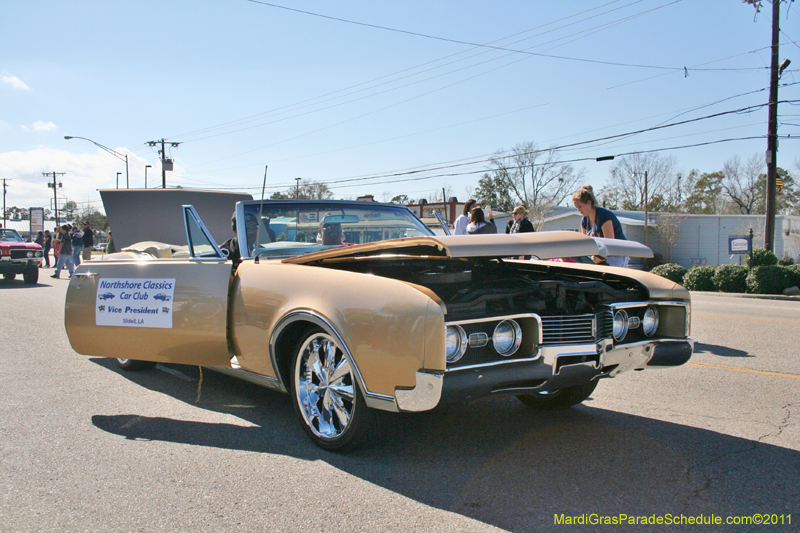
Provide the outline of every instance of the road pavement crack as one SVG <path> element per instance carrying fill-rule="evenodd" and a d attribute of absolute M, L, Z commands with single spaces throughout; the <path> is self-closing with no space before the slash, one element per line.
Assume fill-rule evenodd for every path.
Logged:
<path fill-rule="evenodd" d="M 789 424 L 792 417 L 792 407 L 798 405 L 798 401 L 786 405 L 781 408 L 785 411 L 785 416 L 781 419 L 777 425 L 777 432 L 771 432 L 760 436 L 756 439 L 751 441 L 750 445 L 740 450 L 735 450 L 713 456 L 706 461 L 689 466 L 686 471 L 687 486 L 691 486 L 693 475 L 702 476 L 704 480 L 699 488 L 693 490 L 687 501 L 704 499 L 703 495 L 709 488 L 714 478 L 712 475 L 701 474 L 699 470 L 716 464 L 731 457 L 735 456 L 755 450 L 761 444 L 768 444 L 763 441 L 770 437 L 778 437 Z"/>
<path fill-rule="evenodd" d="M 792 417 L 792 407 L 798 405 L 798 401 L 793 403 L 790 403 L 782 407 L 786 414 L 783 418 L 777 425 L 777 432 L 773 433 L 767 433 L 758 437 L 757 440 L 762 443 L 766 438 L 771 437 L 778 437 L 782 434 L 784 429 L 789 426 L 789 422 Z"/>

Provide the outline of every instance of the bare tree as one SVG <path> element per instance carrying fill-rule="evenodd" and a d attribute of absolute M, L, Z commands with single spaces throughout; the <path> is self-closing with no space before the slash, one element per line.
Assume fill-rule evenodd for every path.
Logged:
<path fill-rule="evenodd" d="M 678 238 L 678 231 L 681 224 L 687 217 L 684 216 L 666 213 L 662 213 L 657 216 L 656 220 L 655 231 L 657 239 L 661 246 L 663 252 L 662 257 L 663 262 L 667 263 L 671 262 L 671 255 Z"/>
<path fill-rule="evenodd" d="M 738 208 L 741 213 L 748 214 L 755 212 L 764 212 L 764 190 L 759 185 L 759 179 L 765 164 L 759 154 L 755 154 L 743 165 L 738 155 L 731 158 L 723 165 L 724 178 L 722 182 L 722 186 L 729 198 Z"/>
<path fill-rule="evenodd" d="M 525 206 L 529 212 L 529 217 L 534 225 L 541 227 L 546 213 L 559 204 L 577 188 L 577 184 L 584 179 L 585 170 L 575 171 L 571 164 L 560 162 L 558 149 L 552 148 L 540 151 L 533 141 L 517 145 L 510 150 L 497 152 L 491 162 L 493 176 L 494 188 L 498 188 L 502 184 L 503 191 L 496 191 L 501 196 L 507 195 L 516 204 Z"/>
<path fill-rule="evenodd" d="M 678 193 L 677 174 L 672 173 L 677 160 L 672 156 L 662 156 L 656 152 L 643 154 L 635 154 L 617 159 L 610 170 L 610 176 L 598 195 L 612 208 L 631 210 L 643 210 L 645 202 L 645 175 L 647 184 L 648 207 L 667 207 L 679 204 L 677 199 Z"/>
<path fill-rule="evenodd" d="M 272 199 L 314 199 L 325 200 L 333 198 L 333 194 L 327 184 L 318 181 L 308 180 L 298 186 L 290 187 L 285 191 L 273 193 L 270 197 Z"/>

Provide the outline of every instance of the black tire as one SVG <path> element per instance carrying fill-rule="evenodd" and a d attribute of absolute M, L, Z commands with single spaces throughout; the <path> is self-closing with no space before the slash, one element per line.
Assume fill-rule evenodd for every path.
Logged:
<path fill-rule="evenodd" d="M 34 267 L 27 268 L 23 274 L 23 279 L 25 284 L 35 284 L 38 282 L 39 274 L 39 266 L 32 266 Z"/>
<path fill-rule="evenodd" d="M 16 278 L 16 274 L 14 273 L 3 274 L 5 280 L 12 281 Z"/>
<path fill-rule="evenodd" d="M 119 366 L 123 369 L 127 371 L 139 371 L 151 369 L 155 367 L 157 363 L 156 362 L 148 361 L 133 360 L 129 359 L 117 358 L 116 360 Z"/>
<path fill-rule="evenodd" d="M 316 445 L 328 451 L 345 451 L 354 449 L 368 439 L 375 414 L 366 404 L 356 378 L 355 371 L 335 336 L 316 326 L 303 333 L 293 352 L 294 359 L 291 376 L 291 394 L 295 411 L 305 432 Z"/>
<path fill-rule="evenodd" d="M 546 410 L 556 410 L 565 409 L 581 403 L 589 397 L 595 389 L 598 383 L 598 379 L 582 385 L 569 387 L 547 394 L 530 394 L 518 395 L 517 398 L 527 406 L 535 409 Z"/>

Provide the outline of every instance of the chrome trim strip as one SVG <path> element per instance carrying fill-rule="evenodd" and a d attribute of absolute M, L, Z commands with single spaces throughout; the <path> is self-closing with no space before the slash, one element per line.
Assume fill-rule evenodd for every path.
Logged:
<path fill-rule="evenodd" d="M 73 275 L 79 280 L 82 278 L 90 278 L 99 277 L 100 275 L 99 273 L 87 272 L 77 273 L 77 272 Z"/>
<path fill-rule="evenodd" d="M 664 301 L 650 300 L 652 301 L 627 302 L 609 303 L 604 305 L 613 309 L 623 309 L 633 307 L 660 306 L 660 305 L 673 306 L 689 306 L 692 304 L 687 301 Z"/>
<path fill-rule="evenodd" d="M 270 376 L 266 376 L 242 369 L 219 367 L 204 367 L 204 368 L 255 384 L 270 389 L 285 392 L 279 380 Z"/>
<path fill-rule="evenodd" d="M 402 411 L 410 411 L 414 412 L 430 410 L 437 406 L 440 400 L 443 386 L 443 379 L 444 375 L 440 373 L 416 372 L 416 386 L 412 389 L 395 389 L 396 401 L 398 408 Z"/>
<path fill-rule="evenodd" d="M 529 363 L 538 360 L 539 356 L 537 352 L 537 355 L 533 357 L 523 359 L 519 359 L 495 361 L 489 363 L 485 363 L 449 368 L 445 369 L 445 373 L 457 372 L 464 370 L 471 370 L 491 367 L 510 364 L 516 364 Z"/>
<path fill-rule="evenodd" d="M 318 325 L 334 336 L 346 354 L 351 363 L 359 385 L 363 393 L 366 402 L 369 407 L 398 412 L 396 400 L 393 396 L 370 392 L 367 388 L 357 364 L 349 349 L 337 331 L 330 322 L 314 311 L 306 309 L 298 309 L 290 312 L 279 320 L 271 334 L 269 344 L 270 357 L 273 369 L 285 393 L 289 391 L 288 384 L 281 379 L 275 347 L 277 339 L 282 331 L 290 324 L 297 321 L 306 321 Z"/>

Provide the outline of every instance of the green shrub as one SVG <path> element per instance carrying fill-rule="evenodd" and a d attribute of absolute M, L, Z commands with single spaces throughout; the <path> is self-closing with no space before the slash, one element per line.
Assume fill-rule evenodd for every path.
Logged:
<path fill-rule="evenodd" d="M 746 280 L 748 271 L 746 267 L 738 265 L 725 264 L 717 267 L 713 276 L 713 281 L 717 289 L 724 292 L 742 293 L 746 292 L 747 288 Z"/>
<path fill-rule="evenodd" d="M 683 283 L 683 279 L 687 271 L 687 269 L 679 264 L 671 263 L 661 265 L 657 266 L 651 270 L 652 273 L 661 276 L 677 283 Z"/>
<path fill-rule="evenodd" d="M 781 294 L 784 289 L 790 286 L 790 271 L 785 267 L 774 265 L 768 265 L 766 266 L 758 266 L 749 271 L 746 280 L 747 288 L 747 292 L 758 294 Z"/>
<path fill-rule="evenodd" d="M 771 251 L 761 248 L 753 248 L 753 266 L 766 266 L 777 265 L 778 259 L 776 255 Z M 744 263 L 749 265 L 749 254 L 745 255 Z"/>
<path fill-rule="evenodd" d="M 800 264 L 791 264 L 782 268 L 784 268 L 788 278 L 787 282 L 787 286 L 796 286 L 800 287 Z"/>
<path fill-rule="evenodd" d="M 708 265 L 703 265 L 694 267 L 688 270 L 684 276 L 683 281 L 683 286 L 690 291 L 716 291 L 717 289 L 713 280 L 713 277 L 715 273 L 715 267 Z"/>
<path fill-rule="evenodd" d="M 794 260 L 789 256 L 784 256 L 778 260 L 778 264 L 782 266 L 789 266 L 794 264 Z"/>

